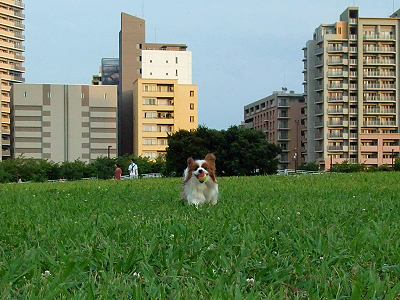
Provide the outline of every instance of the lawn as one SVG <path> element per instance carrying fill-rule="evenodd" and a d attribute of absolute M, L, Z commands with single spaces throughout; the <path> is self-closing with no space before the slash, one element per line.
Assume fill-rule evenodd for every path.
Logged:
<path fill-rule="evenodd" d="M 400 172 L 220 178 L 220 199 L 216 206 L 188 206 L 180 199 L 180 178 L 156 178 L 120 181 L 88 181 L 52 183 L 6 184 L 0 186 L 0 299 L 9 299 L 400 299 Z"/>

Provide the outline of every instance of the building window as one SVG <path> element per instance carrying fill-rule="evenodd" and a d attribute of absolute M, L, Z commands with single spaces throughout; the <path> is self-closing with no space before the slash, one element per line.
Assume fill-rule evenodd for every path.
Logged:
<path fill-rule="evenodd" d="M 178 64 L 178 57 L 175 58 L 176 64 Z"/>
<path fill-rule="evenodd" d="M 193 117 L 195 116 L 190 116 L 190 122 L 193 123 L 194 123 L 195 118 Z"/>
<path fill-rule="evenodd" d="M 175 75 L 178 76 L 178 70 L 176 68 L 176 72 Z"/>
<path fill-rule="evenodd" d="M 142 49 L 142 44 L 136 44 L 136 49 Z"/>
<path fill-rule="evenodd" d="M 168 63 L 168 60 L 166 60 L 166 63 Z"/>
<path fill-rule="evenodd" d="M 104 94 L 104 99 L 107 99 L 107 94 Z"/>
<path fill-rule="evenodd" d="M 195 106 L 194 103 L 190 103 L 190 110 L 194 110 Z"/>
<path fill-rule="evenodd" d="M 51 92 L 48 92 L 48 93 L 47 97 L 50 98 L 51 98 Z"/>
<path fill-rule="evenodd" d="M 194 97 L 194 91 L 190 91 L 190 97 Z"/>
<path fill-rule="evenodd" d="M 168 73 L 165 74 L 168 76 Z"/>
<path fill-rule="evenodd" d="M 138 56 L 137 59 L 138 62 L 141 62 L 142 60 L 142 56 Z"/>
<path fill-rule="evenodd" d="M 150 60 L 150 64 L 151 63 L 154 61 Z"/>
<path fill-rule="evenodd" d="M 83 93 L 81 93 L 81 99 L 84 99 L 85 98 L 85 94 Z"/>
<path fill-rule="evenodd" d="M 137 74 L 142 74 L 142 69 L 140 68 L 141 69 L 137 69 Z"/>
<path fill-rule="evenodd" d="M 27 92 L 24 92 L 24 97 L 27 97 Z"/>

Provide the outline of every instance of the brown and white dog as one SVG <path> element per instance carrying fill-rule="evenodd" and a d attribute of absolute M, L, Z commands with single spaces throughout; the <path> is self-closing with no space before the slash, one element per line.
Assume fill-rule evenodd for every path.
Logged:
<path fill-rule="evenodd" d="M 216 178 L 215 172 L 216 172 L 215 166 L 215 162 L 216 158 L 214 154 L 208 153 L 204 160 L 194 160 L 192 157 L 188 158 L 187 163 L 188 165 L 184 172 L 184 176 L 182 188 L 183 196 L 188 202 L 188 204 L 193 204 L 197 205 L 206 203 L 211 202 L 214 206 L 217 202 L 218 198 L 218 184 Z"/>

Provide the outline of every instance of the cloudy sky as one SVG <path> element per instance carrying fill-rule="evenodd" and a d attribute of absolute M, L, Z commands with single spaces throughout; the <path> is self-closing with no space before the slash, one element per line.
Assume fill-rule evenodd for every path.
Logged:
<path fill-rule="evenodd" d="M 193 84 L 199 85 L 199 123 L 211 128 L 226 129 L 232 125 L 238 125 L 243 119 L 243 106 L 260 99 L 285 86 L 297 93 L 302 93 L 303 69 L 302 61 L 303 55 L 302 49 L 312 36 L 314 29 L 322 23 L 333 23 L 339 20 L 340 14 L 349 6 L 359 6 L 361 17 L 387 17 L 400 6 L 400 0 L 309 0 L 305 1 L 293 0 L 272 1 L 268 0 L 168 0 L 119 0 L 115 1 L 101 0 L 71 0 L 65 1 L 43 0 L 25 0 L 25 8 L 26 83 L 90 84 L 93 75 L 98 73 L 101 58 L 110 57 L 118 57 L 118 33 L 120 29 L 120 16 L 122 12 L 146 19 L 146 42 L 169 43 L 182 43 L 187 45 L 193 56 Z"/>

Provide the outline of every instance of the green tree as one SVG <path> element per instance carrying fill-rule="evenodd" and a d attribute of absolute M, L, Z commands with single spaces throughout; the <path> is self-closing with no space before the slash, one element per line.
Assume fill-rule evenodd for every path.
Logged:
<path fill-rule="evenodd" d="M 273 174 L 277 171 L 278 161 L 277 156 L 281 151 L 280 147 L 274 144 L 268 142 L 264 133 L 251 129 L 246 129 L 233 126 L 227 130 L 217 131 L 200 125 L 197 130 L 190 132 L 185 130 L 181 130 L 168 136 L 168 145 L 166 156 L 166 169 L 168 174 L 180 176 L 187 165 L 186 161 L 188 157 L 199 158 L 204 158 L 207 153 L 213 152 L 217 158 L 217 167 L 218 175 L 229 176 L 264 174 Z"/>

